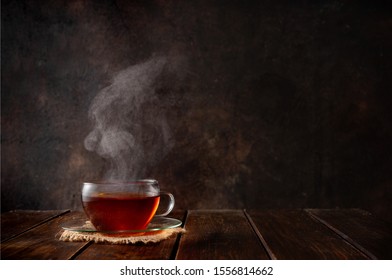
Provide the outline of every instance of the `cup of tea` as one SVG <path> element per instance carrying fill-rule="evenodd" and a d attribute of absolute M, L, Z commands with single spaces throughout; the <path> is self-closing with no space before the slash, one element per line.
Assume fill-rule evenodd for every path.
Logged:
<path fill-rule="evenodd" d="M 157 180 L 150 179 L 146 179 L 127 182 L 99 182 L 95 183 L 85 182 L 82 189 L 82 202 L 84 210 L 91 222 L 98 231 L 115 231 L 142 230 L 146 228 L 154 216 L 165 216 L 170 213 L 174 206 L 175 202 L 174 197 L 171 193 L 161 191 Z M 170 199 L 164 209 L 163 213 L 156 213 L 162 196 L 166 196 Z"/>

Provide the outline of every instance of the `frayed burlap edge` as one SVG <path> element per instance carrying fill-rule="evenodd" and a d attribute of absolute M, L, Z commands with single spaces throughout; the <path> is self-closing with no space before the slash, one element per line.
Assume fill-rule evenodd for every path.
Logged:
<path fill-rule="evenodd" d="M 77 232 L 68 230 L 64 230 L 64 231 L 59 238 L 61 241 L 72 242 L 84 242 L 91 241 L 97 243 L 122 244 L 129 244 L 142 243 L 146 244 L 150 242 L 155 243 L 159 242 L 168 238 L 174 234 L 180 233 L 184 233 L 186 229 L 180 228 L 173 228 L 160 231 L 154 231 L 145 233 L 141 233 L 136 235 L 124 235 L 120 236 L 116 235 L 105 235 L 100 233 L 88 232 Z"/>

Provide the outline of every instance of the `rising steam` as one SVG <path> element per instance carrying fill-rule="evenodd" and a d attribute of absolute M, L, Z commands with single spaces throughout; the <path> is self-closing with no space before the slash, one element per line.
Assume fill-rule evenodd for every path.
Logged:
<path fill-rule="evenodd" d="M 162 73 L 174 71 L 173 63 L 168 63 L 167 57 L 153 57 L 146 62 L 128 67 L 117 74 L 110 85 L 100 91 L 94 99 L 89 110 L 89 117 L 94 124 L 94 128 L 86 138 L 84 142 L 86 150 L 94 151 L 109 162 L 109 171 L 106 178 L 122 180 L 143 177 L 147 167 L 158 161 L 172 148 L 173 144 L 170 129 L 165 116 L 165 112 L 159 108 L 159 100 L 155 90 L 160 86 Z M 149 103 L 155 105 L 148 107 Z"/>

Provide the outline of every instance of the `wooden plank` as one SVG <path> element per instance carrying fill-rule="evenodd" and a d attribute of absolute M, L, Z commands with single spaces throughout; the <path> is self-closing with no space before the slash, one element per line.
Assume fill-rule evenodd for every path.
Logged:
<path fill-rule="evenodd" d="M 277 258 L 272 250 L 266 241 L 257 228 L 256 224 L 254 222 L 245 209 L 244 212 L 248 220 L 252 227 L 266 251 L 266 252 L 271 260 L 277 260 Z"/>
<path fill-rule="evenodd" d="M 61 225 L 64 223 L 72 224 L 70 223 L 79 224 L 86 219 L 84 214 L 80 212 L 71 212 L 57 217 L 29 230 L 18 236 L 2 243 L 1 244 L 1 259 L 68 259 L 73 256 L 87 244 L 86 242 L 77 243 L 60 241 L 58 238 L 62 231 Z"/>
<path fill-rule="evenodd" d="M 176 259 L 234 259 L 269 259 L 265 250 L 249 223 L 247 218 L 242 210 L 189 210 L 185 224 L 186 233 L 181 237 L 177 254 Z"/>
<path fill-rule="evenodd" d="M 312 218 L 304 210 L 250 210 L 248 212 L 253 222 L 257 227 L 259 235 L 263 237 L 269 248 L 277 259 L 287 259 L 291 260 L 298 259 L 302 260 L 307 259 L 366 259 L 367 257 L 325 226 Z"/>
<path fill-rule="evenodd" d="M 324 224 L 354 246 L 373 259 L 392 259 L 392 225 L 385 221 L 378 219 L 368 212 L 358 209 L 344 209 L 340 210 L 332 209 L 308 209 L 307 211 Z"/>
<path fill-rule="evenodd" d="M 115 260 L 123 259 L 136 260 L 134 259 L 144 260 L 165 259 L 169 259 L 173 258 L 174 251 L 176 250 L 176 244 L 178 239 L 177 235 L 173 235 L 173 236 L 166 240 L 162 241 L 158 243 L 140 244 L 119 245 L 103 244 L 92 244 L 86 249 L 77 256 L 76 259 L 96 259 L 102 260 L 117 259 Z M 184 219 L 185 211 L 175 211 L 170 214 L 169 217 L 180 219 L 182 222 Z"/>
<path fill-rule="evenodd" d="M 47 221 L 65 213 L 69 212 L 69 210 L 50 210 L 46 211 L 26 210 L 16 210 L 8 212 L 1 214 L 1 242 L 5 241 L 18 235 Z"/>

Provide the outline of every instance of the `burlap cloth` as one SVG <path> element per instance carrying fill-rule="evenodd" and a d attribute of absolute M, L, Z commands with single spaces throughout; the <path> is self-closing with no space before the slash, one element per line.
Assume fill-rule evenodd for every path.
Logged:
<path fill-rule="evenodd" d="M 158 231 L 154 231 L 138 233 L 130 234 L 104 234 L 96 232 L 84 232 L 69 230 L 65 229 L 61 234 L 59 238 L 61 241 L 76 242 L 82 242 L 91 241 L 97 243 L 117 244 L 121 244 L 150 243 L 156 243 L 161 241 L 167 239 L 174 234 L 180 233 L 184 233 L 185 229 L 178 227 Z M 87 228 L 91 227 L 91 223 L 88 222 L 83 226 Z"/>

